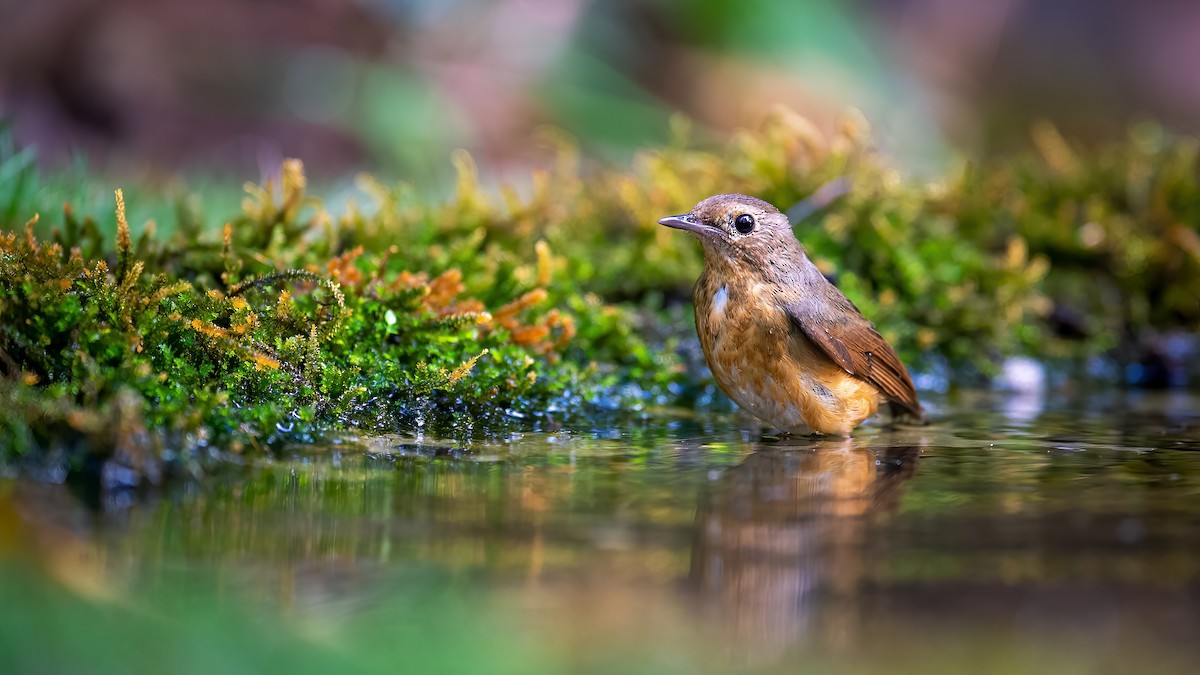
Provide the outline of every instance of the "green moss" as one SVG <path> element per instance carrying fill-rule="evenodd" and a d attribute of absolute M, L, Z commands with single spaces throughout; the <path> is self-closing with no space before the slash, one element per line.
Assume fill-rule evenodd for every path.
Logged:
<path fill-rule="evenodd" d="M 528 191 L 483 190 L 468 154 L 453 157 L 459 181 L 454 199 L 434 204 L 407 187 L 360 176 L 357 197 L 335 211 L 310 194 L 299 162 L 286 161 L 278 181 L 247 188 L 241 211 L 216 228 L 191 196 L 129 205 L 165 220 L 161 233 L 148 221 L 126 222 L 124 205 L 94 218 L 51 204 L 65 193 L 91 204 L 88 185 L 64 190 L 35 171 L 28 154 L 0 148 L 0 286 L 1 455 L 11 458 L 37 449 L 82 447 L 154 471 L 163 457 L 185 465 L 221 452 L 256 451 L 333 427 L 487 429 L 505 421 L 586 409 L 585 401 L 622 405 L 671 400 L 704 383 L 688 373 L 677 347 L 693 342 L 691 323 L 670 308 L 684 305 L 702 261 L 694 240 L 655 225 L 656 218 L 685 210 L 709 194 L 735 191 L 758 195 L 786 208 L 807 199 L 797 232 L 816 261 L 875 322 L 915 369 L 949 367 L 960 383 L 991 373 L 1001 356 L 1022 353 L 1055 358 L 1134 353 L 1146 335 L 1200 326 L 1200 199 L 1196 142 L 1139 125 L 1124 143 L 1079 155 L 1050 128 L 1035 129 L 1036 154 L 966 165 L 934 184 L 905 180 L 871 149 L 863 121 L 850 117 L 833 137 L 821 136 L 803 119 L 783 110 L 718 149 L 699 149 L 677 119 L 669 146 L 641 152 L 626 169 L 586 165 L 569 139 L 545 135 L 557 158 L 547 170 L 533 174 Z M 1057 338 L 1051 317 L 1057 307 L 1078 314 L 1084 339 Z"/>
<path fill-rule="evenodd" d="M 576 331 L 573 317 L 549 303 L 553 259 L 545 244 L 528 246 L 523 264 L 517 251 L 489 256 L 484 239 L 476 233 L 448 243 L 423 262 L 438 276 L 409 272 L 406 265 L 423 255 L 387 244 L 368 255 L 358 241 L 378 242 L 385 218 L 368 219 L 353 209 L 335 222 L 318 204 L 307 199 L 300 163 L 287 162 L 280 186 L 250 187 L 243 213 L 220 233 L 198 231 L 181 222 L 172 237 L 132 236 L 118 190 L 116 250 L 106 245 L 95 220 L 78 220 L 68 207 L 48 238 L 34 233 L 47 229 L 36 222 L 0 237 L 0 309 L 5 317 L 0 336 L 6 378 L 0 386 L 6 404 L 0 427 L 8 457 L 75 441 L 101 455 L 117 454 L 140 469 L 157 471 L 158 458 L 196 459 L 195 449 L 208 446 L 239 452 L 297 438 L 325 428 L 349 426 L 377 430 L 430 423 L 447 425 L 535 414 L 571 391 L 589 368 L 560 358 Z M 470 263 L 472 296 L 456 262 Z M 574 306 L 587 307 L 587 300 L 574 294 Z M 556 291 L 557 303 L 571 294 Z"/>

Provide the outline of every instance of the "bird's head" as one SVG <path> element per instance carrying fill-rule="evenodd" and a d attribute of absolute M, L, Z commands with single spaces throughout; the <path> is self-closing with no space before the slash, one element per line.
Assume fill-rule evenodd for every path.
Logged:
<path fill-rule="evenodd" d="M 739 194 L 719 194 L 703 200 L 688 213 L 659 219 L 659 224 L 693 233 L 701 240 L 707 259 L 712 260 L 714 255 L 730 260 L 753 264 L 764 264 L 777 258 L 778 254 L 798 249 L 804 253 L 792 231 L 788 217 L 770 204 L 760 199 Z"/>

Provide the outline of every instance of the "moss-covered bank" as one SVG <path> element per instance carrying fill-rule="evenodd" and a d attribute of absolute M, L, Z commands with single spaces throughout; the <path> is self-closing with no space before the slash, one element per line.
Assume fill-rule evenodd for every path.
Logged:
<path fill-rule="evenodd" d="M 114 212 L 77 213 L 70 204 L 50 204 L 26 155 L 10 153 L 0 163 L 0 401 L 0 457 L 61 448 L 74 457 L 119 455 L 126 463 L 156 473 L 164 456 L 180 467 L 225 453 L 254 451 L 330 428 L 491 428 L 501 419 L 556 418 L 603 406 L 677 400 L 698 380 L 676 348 L 692 336 L 684 302 L 701 260 L 692 240 L 654 224 L 714 192 L 741 191 L 798 209 L 797 231 L 818 262 L 878 325 L 915 369 L 951 372 L 955 381 L 976 382 L 1008 354 L 1075 360 L 1097 355 L 1132 362 L 1153 352 L 1161 334 L 1200 327 L 1200 169 L 1196 140 L 1171 137 L 1151 125 L 1137 126 L 1124 143 L 1079 154 L 1049 128 L 1034 129 L 1036 153 L 961 166 L 931 184 L 906 179 L 872 151 L 864 123 L 851 116 L 834 137 L 824 137 L 798 116 L 782 111 L 718 148 L 698 148 L 680 121 L 676 143 L 639 154 L 627 168 L 601 168 L 585 163 L 569 140 L 546 135 L 558 158 L 523 190 L 481 190 L 469 155 L 453 157 L 460 175 L 455 198 L 442 204 L 423 199 L 409 188 L 360 176 L 357 199 L 333 209 L 308 193 L 301 164 L 287 161 L 278 180 L 248 187 L 242 210 L 214 227 L 183 198 L 158 235 L 152 222 L 127 222 L 119 192 Z"/>

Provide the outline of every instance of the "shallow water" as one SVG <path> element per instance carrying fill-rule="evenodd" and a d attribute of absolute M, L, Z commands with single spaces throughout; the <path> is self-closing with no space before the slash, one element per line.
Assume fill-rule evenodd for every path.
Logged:
<path fill-rule="evenodd" d="M 741 416 L 663 411 L 575 432 L 517 434 L 467 447 L 428 439 L 397 437 L 295 449 L 289 456 L 146 499 L 107 494 L 94 503 L 70 487 L 22 480 L 0 483 L 0 653 L 19 672 L 747 672 L 1196 672 L 1200 656 L 1200 400 L 1178 393 L 1027 399 L 991 394 L 934 402 L 936 424 L 916 429 L 865 428 L 848 442 L 766 437 Z"/>

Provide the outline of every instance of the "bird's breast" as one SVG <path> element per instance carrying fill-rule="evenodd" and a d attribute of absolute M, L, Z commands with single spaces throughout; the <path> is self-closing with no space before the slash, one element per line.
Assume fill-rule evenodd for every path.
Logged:
<path fill-rule="evenodd" d="M 879 399 L 878 391 L 868 383 L 850 375 L 821 352 L 817 346 L 794 330 L 770 285 L 760 281 L 718 280 L 705 273 L 698 282 L 694 292 L 696 327 L 704 353 L 718 385 L 741 407 L 753 415 L 784 431 L 796 432 L 818 431 L 842 436 L 876 411 Z"/>

